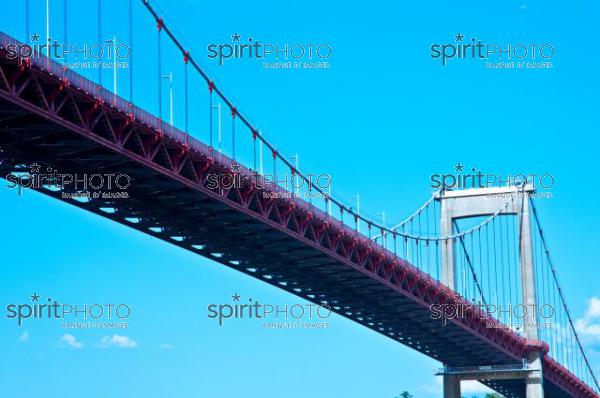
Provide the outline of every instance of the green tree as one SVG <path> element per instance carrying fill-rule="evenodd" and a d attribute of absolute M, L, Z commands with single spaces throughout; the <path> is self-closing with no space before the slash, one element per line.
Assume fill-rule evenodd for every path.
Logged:
<path fill-rule="evenodd" d="M 399 394 L 396 398 L 413 398 L 413 395 L 411 394 L 407 391 L 403 391 L 403 392 Z"/>

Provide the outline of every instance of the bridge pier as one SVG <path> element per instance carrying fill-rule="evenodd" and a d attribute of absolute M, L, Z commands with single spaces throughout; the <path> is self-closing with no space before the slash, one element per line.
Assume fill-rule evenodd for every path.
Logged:
<path fill-rule="evenodd" d="M 449 375 L 443 375 L 443 388 L 444 398 L 461 398 L 460 380 L 457 376 Z"/>
<path fill-rule="evenodd" d="M 462 367 L 451 367 L 447 366 L 437 371 L 436 375 L 443 376 L 443 398 L 461 398 L 461 393 L 460 383 L 464 380 L 480 381 L 511 380 L 519 379 L 524 380 L 525 386 L 526 398 L 543 398 L 544 394 L 541 381 L 542 375 L 540 370 L 541 362 L 541 357 L 540 352 L 544 352 L 544 344 L 537 341 L 530 344 L 530 349 L 537 349 L 531 352 L 531 356 L 523 359 L 521 363 L 502 365 L 472 366 Z"/>
<path fill-rule="evenodd" d="M 527 358 L 527 362 L 528 366 L 535 370 L 528 374 L 525 380 L 526 382 L 526 398 L 543 398 L 544 396 L 543 384 L 542 365 L 542 358 L 543 354 L 539 351 L 534 351 L 529 354 Z"/>

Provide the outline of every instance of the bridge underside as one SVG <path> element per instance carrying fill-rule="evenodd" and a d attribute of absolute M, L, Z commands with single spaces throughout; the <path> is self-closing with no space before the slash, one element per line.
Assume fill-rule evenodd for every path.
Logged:
<path fill-rule="evenodd" d="M 0 74 L 0 144 L 4 161 L 0 167 L 1 176 L 26 170 L 33 162 L 69 174 L 125 173 L 132 177 L 127 199 L 96 199 L 86 202 L 62 198 L 63 192 L 42 188 L 38 191 L 206 257 L 315 303 L 326 303 L 343 316 L 451 366 L 499 365 L 520 363 L 523 340 L 507 330 L 485 330 L 482 320 L 474 319 L 448 322 L 446 326 L 430 317 L 429 304 L 451 302 L 457 298 L 451 291 L 401 260 L 394 258 L 347 229 L 327 220 L 318 210 L 284 201 L 263 198 L 255 187 L 218 191 L 206 188 L 206 176 L 208 172 L 232 173 L 226 160 L 191 151 L 180 143 L 146 125 L 134 122 L 123 112 L 98 102 L 90 94 L 63 85 L 59 79 L 35 68 L 21 68 L 1 57 Z M 594 396 L 577 385 L 566 370 L 545 358 L 545 394 L 549 398 Z M 503 380 L 488 384 L 506 396 L 525 397 L 523 380 Z"/>

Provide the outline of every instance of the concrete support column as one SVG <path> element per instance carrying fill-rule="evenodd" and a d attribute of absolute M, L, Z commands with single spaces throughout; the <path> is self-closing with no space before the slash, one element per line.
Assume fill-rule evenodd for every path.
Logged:
<path fill-rule="evenodd" d="M 461 398 L 460 378 L 450 375 L 443 375 L 443 386 L 444 398 Z"/>
<path fill-rule="evenodd" d="M 456 290 L 455 256 L 454 253 L 454 244 L 453 240 L 445 240 L 441 242 L 441 282 L 453 290 Z M 451 200 L 441 200 L 441 236 L 449 236 L 453 234 L 453 217 L 451 209 Z"/>
<path fill-rule="evenodd" d="M 533 341 L 538 340 L 538 333 L 536 311 L 531 309 L 536 308 L 535 276 L 533 259 L 531 229 L 530 206 L 528 196 L 521 199 L 520 211 L 518 215 L 520 219 L 520 249 L 521 257 L 520 261 L 521 271 L 522 295 L 522 301 L 528 310 L 525 319 L 525 334 L 527 339 Z M 536 370 L 528 373 L 526 379 L 526 398 L 544 398 L 543 384 L 542 363 L 542 354 L 539 350 L 528 353 L 526 360 L 529 368 Z"/>
<path fill-rule="evenodd" d="M 524 320 L 526 322 L 525 331 L 526 338 L 529 340 L 538 340 L 538 333 L 536 311 L 531 309 L 536 306 L 535 277 L 533 259 L 531 229 L 529 203 L 528 198 L 524 198 L 520 207 L 520 211 L 518 215 L 520 222 L 520 258 L 522 293 L 522 302 L 528 308 L 527 315 Z"/>
<path fill-rule="evenodd" d="M 533 369 L 537 369 L 535 371 L 529 372 L 526 378 L 526 398 L 543 398 L 544 396 L 543 382 L 542 365 L 542 354 L 538 351 L 529 354 L 527 358 L 528 365 Z"/>

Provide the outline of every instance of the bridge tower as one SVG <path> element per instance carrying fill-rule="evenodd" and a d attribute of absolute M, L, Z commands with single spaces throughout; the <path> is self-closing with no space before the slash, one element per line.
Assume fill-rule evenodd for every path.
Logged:
<path fill-rule="evenodd" d="M 515 215 L 519 221 L 520 231 L 520 266 L 522 293 L 522 304 L 530 308 L 536 305 L 536 299 L 530 216 L 530 208 L 528 196 L 535 191 L 531 186 L 521 187 L 511 187 L 477 188 L 453 191 L 442 191 L 439 198 L 441 205 L 441 230 L 442 236 L 449 236 L 455 233 L 454 221 L 463 218 L 483 216 L 491 216 L 500 210 L 501 215 Z M 526 398 L 543 398 L 542 358 L 544 353 L 537 349 L 532 349 L 523 360 L 523 371 L 513 373 L 512 378 L 525 378 L 526 384 Z M 469 372 L 470 375 L 447 371 L 442 373 L 444 380 L 444 398 L 460 398 L 460 381 L 469 379 L 492 380 L 496 378 L 494 372 Z M 442 245 L 441 282 L 456 291 L 457 286 L 456 281 L 455 250 L 454 243 L 449 240 L 447 244 Z M 530 343 L 530 347 L 539 347 L 537 321 L 532 311 L 528 311 L 528 315 L 524 318 L 525 328 L 525 336 Z M 513 195 L 514 199 L 509 206 L 503 207 Z"/>

